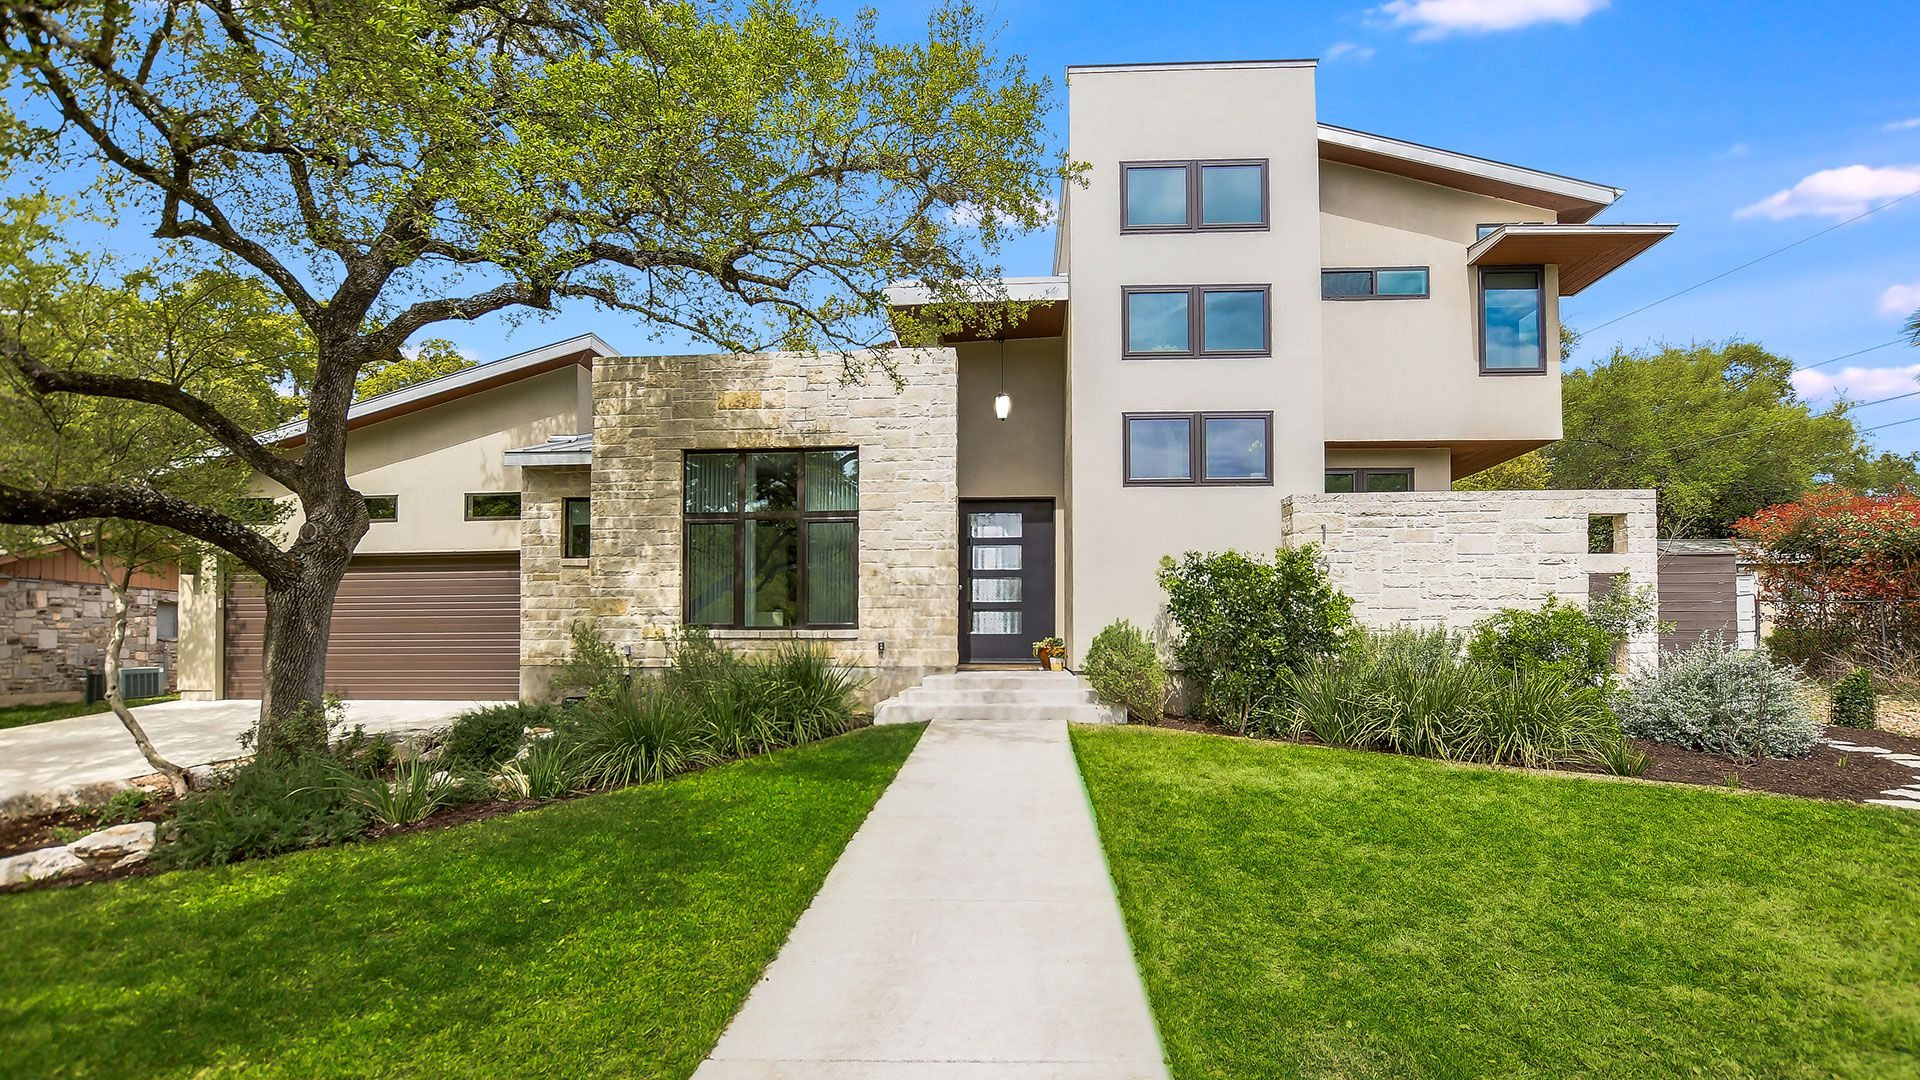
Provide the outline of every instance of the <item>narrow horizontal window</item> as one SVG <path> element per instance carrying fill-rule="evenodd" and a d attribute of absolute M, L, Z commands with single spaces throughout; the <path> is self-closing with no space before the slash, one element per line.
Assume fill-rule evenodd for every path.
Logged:
<path fill-rule="evenodd" d="M 1413 490 L 1413 471 L 1409 469 L 1390 469 L 1328 469 L 1325 475 L 1325 490 L 1330 493 L 1382 492 L 1404 492 Z"/>
<path fill-rule="evenodd" d="M 576 497 L 563 499 L 563 557 L 570 559 L 585 559 L 591 556 L 591 521 L 590 498 Z"/>
<path fill-rule="evenodd" d="M 1323 270 L 1322 277 L 1323 299 L 1334 300 L 1426 298 L 1429 294 L 1429 269 L 1425 267 L 1390 267 L 1386 268 L 1347 268 Z"/>
<path fill-rule="evenodd" d="M 362 497 L 371 522 L 390 522 L 397 521 L 398 511 L 398 495 L 374 495 Z"/>
<path fill-rule="evenodd" d="M 1123 288 L 1123 357 L 1145 359 L 1268 356 L 1272 348 L 1269 329 L 1270 289 L 1265 285 L 1221 286 L 1144 286 Z"/>
<path fill-rule="evenodd" d="M 1123 482 L 1129 485 L 1271 484 L 1272 480 L 1272 413 L 1158 413 L 1124 415 Z"/>
<path fill-rule="evenodd" d="M 1120 167 L 1122 232 L 1152 232 L 1225 231 L 1260 229 L 1268 227 L 1268 190 L 1266 160 L 1195 160 L 1177 161 L 1123 162 Z"/>
<path fill-rule="evenodd" d="M 1543 271 L 1536 267 L 1485 269 L 1480 274 L 1480 351 L 1482 372 L 1501 372 L 1536 373 L 1545 371 Z"/>
<path fill-rule="evenodd" d="M 514 492 L 499 493 L 470 493 L 465 496 L 465 515 L 468 520 L 506 520 L 517 519 L 521 516 L 522 502 L 520 493 Z"/>

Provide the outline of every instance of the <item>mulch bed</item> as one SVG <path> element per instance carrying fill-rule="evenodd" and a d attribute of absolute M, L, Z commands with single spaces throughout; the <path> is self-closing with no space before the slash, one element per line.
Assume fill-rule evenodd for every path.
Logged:
<path fill-rule="evenodd" d="M 120 822 L 105 823 L 100 821 L 98 808 L 69 808 L 26 817 L 0 817 L 0 858 L 57 845 Z M 162 822 L 171 811 L 171 798 L 153 797 L 130 821 Z M 55 837 L 55 830 L 65 830 L 71 834 L 65 839 Z"/>
<path fill-rule="evenodd" d="M 1735 787 L 1824 800 L 1858 802 L 1881 797 L 1884 790 L 1920 784 L 1920 771 L 1886 760 L 1880 755 L 1838 750 L 1821 743 L 1806 758 L 1743 760 L 1636 738 L 1631 742 L 1651 759 L 1643 779 L 1704 786 Z M 1866 731 L 1834 726 L 1825 729 L 1826 738 L 1920 756 L 1920 738 L 1879 730 Z M 1233 737 L 1243 737 L 1224 726 L 1170 716 L 1159 727 Z M 1603 766 L 1579 763 L 1560 766 L 1557 770 L 1606 775 Z M 1317 741 L 1307 738 L 1294 741 L 1318 745 Z"/>

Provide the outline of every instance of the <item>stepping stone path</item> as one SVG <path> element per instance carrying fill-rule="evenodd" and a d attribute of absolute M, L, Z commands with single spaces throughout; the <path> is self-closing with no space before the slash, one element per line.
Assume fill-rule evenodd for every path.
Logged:
<path fill-rule="evenodd" d="M 1863 800 L 1867 803 L 1920 810 L 1920 755 L 1895 752 L 1883 747 L 1859 744 L 1843 740 L 1825 739 L 1825 744 L 1841 752 L 1873 755 L 1908 768 L 1915 773 L 1914 780 L 1910 784 L 1882 791 L 1882 798 Z"/>

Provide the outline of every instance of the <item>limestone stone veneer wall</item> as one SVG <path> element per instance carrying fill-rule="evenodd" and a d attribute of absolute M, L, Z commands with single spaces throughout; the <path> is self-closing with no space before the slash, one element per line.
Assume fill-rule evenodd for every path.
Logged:
<path fill-rule="evenodd" d="M 578 570 L 558 559 L 560 497 L 577 492 L 579 480 L 562 478 L 560 469 L 528 468 L 523 499 L 523 691 L 538 692 L 550 667 L 566 656 L 566 624 L 583 616 L 642 664 L 661 664 L 683 617 L 683 454 L 689 450 L 857 446 L 860 451 L 858 628 L 843 630 L 788 629 L 718 630 L 714 636 L 739 650 L 770 649 L 787 640 L 815 641 L 873 680 L 868 696 L 875 701 L 957 664 L 958 609 L 956 427 L 957 365 L 951 349 L 894 351 L 901 387 L 876 368 L 861 381 L 847 382 L 841 356 L 790 353 L 602 359 L 594 369 L 594 445 L 591 478 L 593 549 L 583 588 Z"/>
<path fill-rule="evenodd" d="M 1591 574 L 1627 574 L 1636 587 L 1657 585 L 1657 525 L 1653 490 L 1577 490 L 1573 491 L 1427 492 L 1292 495 L 1282 504 L 1283 542 L 1288 546 L 1323 543 L 1332 582 L 1354 598 L 1357 618 L 1373 627 L 1412 622 L 1463 628 L 1503 607 L 1538 606 L 1550 596 L 1585 605 Z M 1615 518 L 1615 552 L 1589 554 L 1589 517 L 1597 515 Z M 1628 663 L 1657 662 L 1657 635 L 1650 633 L 1628 644 Z"/>
<path fill-rule="evenodd" d="M 101 668 L 113 610 L 111 594 L 103 585 L 23 578 L 0 578 L 0 673 L 0 705 L 81 698 L 87 670 Z M 172 590 L 132 589 L 129 593 L 128 631 L 121 661 L 130 666 L 163 665 L 170 686 L 176 671 L 176 641 L 157 637 L 157 610 L 159 602 L 177 600 Z"/>

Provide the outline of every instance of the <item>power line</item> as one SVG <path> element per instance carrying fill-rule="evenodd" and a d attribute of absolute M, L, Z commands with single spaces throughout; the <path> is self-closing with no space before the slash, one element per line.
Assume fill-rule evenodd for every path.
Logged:
<path fill-rule="evenodd" d="M 1854 357 L 1903 343 L 1904 339 L 1895 339 L 1877 345 L 1865 348 L 1812 365 L 1796 368 L 1795 371 L 1811 371 Z"/>
<path fill-rule="evenodd" d="M 1659 453 L 1669 453 L 1679 450 L 1687 449 L 1758 431 L 1768 430 L 1799 422 L 1805 417 L 1797 417 L 1790 420 L 1781 421 L 1771 424 L 1744 428 L 1702 439 L 1665 448 Z M 1849 404 L 1849 409 L 1857 409 L 1874 406 L 1908 398 L 1920 396 L 1920 389 L 1866 402 Z M 1857 430 L 1855 434 L 1861 434 L 1878 428 L 1869 428 L 1862 430 Z M 1903 423 L 1907 421 L 1894 422 Z"/>
<path fill-rule="evenodd" d="M 1860 430 L 1859 434 L 1880 430 L 1886 428 L 1920 421 L 1920 416 L 1916 416 L 1871 427 Z"/>
<path fill-rule="evenodd" d="M 1584 334 L 1592 333 L 1672 300 L 1704 286 L 1778 255 L 1901 202 L 1920 193 L 1916 191 L 1899 196 L 1831 226 L 1727 270 L 1602 323 L 1580 332 Z"/>

